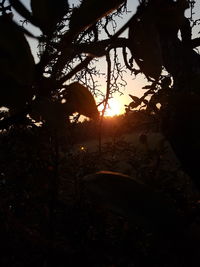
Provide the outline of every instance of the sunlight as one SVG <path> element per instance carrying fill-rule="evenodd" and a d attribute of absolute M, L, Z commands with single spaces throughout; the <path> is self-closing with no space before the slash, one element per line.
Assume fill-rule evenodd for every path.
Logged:
<path fill-rule="evenodd" d="M 117 115 L 119 115 L 121 112 L 121 106 L 118 100 L 117 100 L 113 98 L 109 100 L 108 104 L 108 108 L 106 109 L 105 116 L 109 116 L 110 117 Z"/>

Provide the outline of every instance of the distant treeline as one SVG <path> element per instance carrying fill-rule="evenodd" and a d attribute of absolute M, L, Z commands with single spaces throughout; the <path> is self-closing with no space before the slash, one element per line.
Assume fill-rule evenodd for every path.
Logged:
<path fill-rule="evenodd" d="M 102 124 L 101 131 L 102 137 L 118 137 L 121 135 L 131 133 L 134 131 L 146 131 L 159 132 L 159 121 L 158 117 L 154 114 L 150 114 L 143 111 L 137 111 L 129 112 L 128 114 L 124 114 L 112 117 L 105 117 Z M 98 121 L 87 120 L 72 124 L 71 128 L 71 132 L 72 138 L 74 143 L 77 143 L 89 140 L 98 138 L 100 130 L 99 123 Z"/>

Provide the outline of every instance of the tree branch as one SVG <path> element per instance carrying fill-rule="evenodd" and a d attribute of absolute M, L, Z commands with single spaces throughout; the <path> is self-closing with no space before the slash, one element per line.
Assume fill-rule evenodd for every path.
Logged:
<path fill-rule="evenodd" d="M 191 39 L 191 44 L 192 48 L 196 48 L 196 47 L 200 46 L 200 37 L 196 38 L 192 40 Z"/>
<path fill-rule="evenodd" d="M 74 48 L 72 49 L 71 45 L 73 40 L 74 39 L 70 36 L 68 40 L 64 43 L 69 45 L 62 46 L 60 49 L 61 54 L 58 59 L 55 65 L 54 64 L 53 72 L 56 73 L 62 70 L 67 62 L 73 57 L 76 55 Z M 109 39 L 105 41 L 104 46 L 107 42 L 107 46 L 114 44 L 117 44 L 121 46 L 122 46 L 122 44 L 120 45 L 120 41 L 123 39 L 119 39 L 119 44 L 117 41 L 118 37 L 127 29 L 132 21 L 136 19 L 135 15 L 130 19 L 123 25 L 121 29 L 120 29 Z M 106 54 L 106 52 L 105 50 L 103 54 L 100 55 L 102 56 Z M 126 40 L 126 45 L 128 45 L 128 43 Z M 62 39 L 61 42 L 62 44 Z M 80 54 L 80 51 L 79 52 Z"/>
<path fill-rule="evenodd" d="M 84 68 L 87 67 L 87 66 L 91 61 L 94 57 L 90 56 L 88 56 L 84 61 L 79 64 L 69 73 L 63 77 L 56 83 L 56 87 L 60 89 L 60 88 L 63 84 L 64 83 L 71 78 L 78 72 Z"/>
<path fill-rule="evenodd" d="M 104 116 L 107 106 L 110 94 L 111 76 L 111 61 L 109 53 L 106 55 L 107 67 L 107 83 L 106 96 L 104 102 L 104 107 L 102 111 L 99 127 L 99 153 L 101 156 L 102 140 L 102 128 Z"/>
<path fill-rule="evenodd" d="M 77 45 L 76 44 L 74 48 L 76 54 L 83 53 L 87 53 L 92 55 L 96 57 L 100 57 L 105 55 L 106 54 L 108 49 L 110 50 L 111 49 L 121 47 L 127 47 L 128 45 L 128 39 L 126 38 L 116 38 L 118 39 L 114 39 L 111 43 L 111 40 L 109 39 L 104 40 L 95 42 L 88 44 L 89 43 L 84 43 Z"/>

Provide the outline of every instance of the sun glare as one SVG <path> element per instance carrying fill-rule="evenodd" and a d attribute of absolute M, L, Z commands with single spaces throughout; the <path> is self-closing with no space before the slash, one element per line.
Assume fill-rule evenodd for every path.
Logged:
<path fill-rule="evenodd" d="M 117 100 L 112 98 L 112 99 L 109 100 L 107 110 L 106 108 L 105 116 L 107 116 L 111 117 L 117 115 L 119 115 L 121 113 L 120 104 Z"/>

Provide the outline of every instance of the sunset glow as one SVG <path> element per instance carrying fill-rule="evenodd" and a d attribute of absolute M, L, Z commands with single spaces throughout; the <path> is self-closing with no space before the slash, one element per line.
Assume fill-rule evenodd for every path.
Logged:
<path fill-rule="evenodd" d="M 110 99 L 108 103 L 108 106 L 106 110 L 105 115 L 106 116 L 113 117 L 111 116 L 119 115 L 121 112 L 122 114 L 121 109 L 121 105 L 118 100 L 117 100 L 113 98 L 114 99 Z"/>

